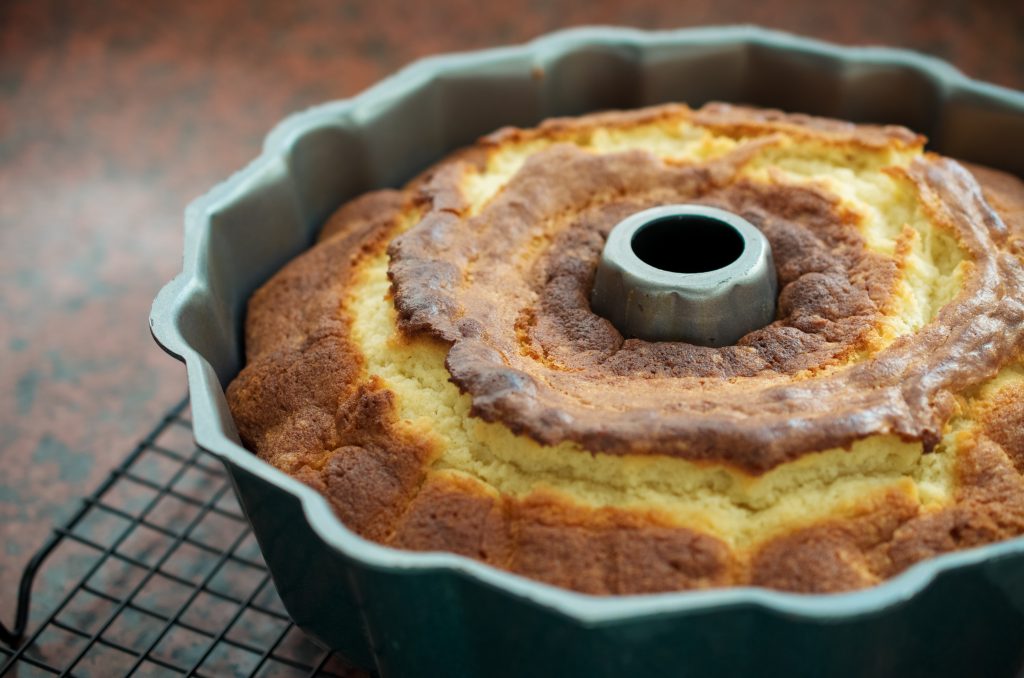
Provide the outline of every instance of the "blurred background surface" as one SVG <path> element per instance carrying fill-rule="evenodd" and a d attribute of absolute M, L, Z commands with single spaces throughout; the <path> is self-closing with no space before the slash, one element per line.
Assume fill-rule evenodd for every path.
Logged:
<path fill-rule="evenodd" d="M 975 78 L 1024 89 L 1024 2 L 914 0 L 832 3 L 815 0 L 572 1 L 504 0 L 496 4 L 467 0 L 272 3 L 223 0 L 176 4 L 132 1 L 83 3 L 5 0 L 0 3 L 0 616 L 7 621 L 13 609 L 17 575 L 57 519 L 61 520 L 185 391 L 184 368 L 158 350 L 149 336 L 146 317 L 155 292 L 181 268 L 182 212 L 189 201 L 257 155 L 264 134 L 285 114 L 326 100 L 350 96 L 419 56 L 525 41 L 551 30 L 590 23 L 670 29 L 704 24 L 753 23 L 842 43 L 903 46 L 944 58 Z"/>

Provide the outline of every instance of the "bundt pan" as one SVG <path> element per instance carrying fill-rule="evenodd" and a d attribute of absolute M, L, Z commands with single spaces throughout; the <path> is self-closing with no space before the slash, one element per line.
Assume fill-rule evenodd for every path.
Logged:
<path fill-rule="evenodd" d="M 853 120 L 902 124 L 928 136 L 935 151 L 1024 176 L 1024 94 L 970 80 L 944 62 L 895 49 L 838 47 L 750 26 L 658 32 L 593 27 L 556 33 L 522 46 L 431 58 L 414 64 L 355 98 L 326 104 L 285 119 L 269 136 L 259 159 L 187 207 L 183 272 L 163 289 L 152 307 L 151 326 L 158 343 L 187 365 L 197 443 L 225 463 L 287 609 L 301 629 L 356 663 L 386 676 L 463 675 L 497 676 L 712 675 L 864 676 L 1015 675 L 1024 660 L 1024 538 L 930 559 L 873 588 L 845 594 L 799 595 L 751 587 L 622 597 L 587 596 L 538 583 L 456 555 L 400 551 L 365 540 L 342 526 L 320 494 L 257 458 L 240 445 L 223 390 L 243 365 L 242 318 L 249 295 L 285 263 L 310 245 L 323 220 L 345 200 L 370 189 L 401 184 L 444 154 L 504 125 L 530 126 L 547 117 L 676 101 L 696 106 L 712 100 L 746 103 Z"/>

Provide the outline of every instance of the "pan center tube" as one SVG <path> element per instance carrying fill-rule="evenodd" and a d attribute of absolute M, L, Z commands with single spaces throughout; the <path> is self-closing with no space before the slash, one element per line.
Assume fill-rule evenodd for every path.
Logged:
<path fill-rule="evenodd" d="M 713 347 L 732 345 L 744 335 L 771 323 L 776 316 L 777 280 L 769 242 L 759 230 L 743 218 L 726 210 L 695 204 L 675 204 L 648 209 L 629 216 L 611 230 L 598 265 L 590 301 L 594 312 L 611 321 L 624 337 L 656 341 L 678 341 Z"/>

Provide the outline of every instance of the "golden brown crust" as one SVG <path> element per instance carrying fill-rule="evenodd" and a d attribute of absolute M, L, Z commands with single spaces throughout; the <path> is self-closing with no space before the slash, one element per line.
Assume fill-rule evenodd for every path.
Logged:
<path fill-rule="evenodd" d="M 767 541 L 753 556 L 750 571 L 750 584 L 804 593 L 836 592 L 866 587 L 879 582 L 891 568 L 885 550 L 900 527 L 917 516 L 919 506 L 900 493 L 889 493 L 876 503 L 866 505 L 860 514 L 798 530 Z"/>
<path fill-rule="evenodd" d="M 1024 387 L 1010 387 L 999 393 L 985 409 L 983 416 L 983 431 L 990 439 L 1002 448 L 1018 472 L 1024 473 Z"/>
<path fill-rule="evenodd" d="M 754 557 L 751 568 L 751 584 L 806 593 L 834 592 L 866 587 L 899 573 L 917 562 L 940 554 L 1002 540 L 1024 534 L 1024 479 L 1007 457 L 1006 452 L 986 437 L 966 443 L 957 461 L 958 490 L 956 500 L 951 506 L 931 512 L 921 512 L 916 504 L 895 493 L 886 496 L 883 501 L 868 508 L 863 515 L 816 525 L 769 540 Z"/>
<path fill-rule="evenodd" d="M 869 586 L 935 554 L 1024 534 L 1024 386 L 1013 385 L 978 403 L 965 404 L 961 396 L 1020 353 L 1020 259 L 1010 256 L 1024 231 L 1024 184 L 999 173 L 972 167 L 998 220 L 969 176 L 951 162 L 931 157 L 909 170 L 935 219 L 952 227 L 973 264 L 962 294 L 919 333 L 893 344 L 882 360 L 835 377 L 793 379 L 864 349 L 864 337 L 890 302 L 898 271 L 867 249 L 832 196 L 808 186 L 770 191 L 747 182 L 729 182 L 731 157 L 701 168 L 659 167 L 643 154 L 625 153 L 597 165 L 564 145 L 540 156 L 533 180 L 549 185 L 560 176 L 568 193 L 520 184 L 490 207 L 514 214 L 500 222 L 510 239 L 466 238 L 462 214 L 468 204 L 457 184 L 460 163 L 484 166 L 480 146 L 423 174 L 406 191 L 375 192 L 346 205 L 326 224 L 318 245 L 289 264 L 251 298 L 246 325 L 247 365 L 227 390 L 242 441 L 264 458 L 325 494 L 344 523 L 365 537 L 402 548 L 451 551 L 552 584 L 587 592 L 621 594 L 750 584 L 803 592 L 837 591 Z M 395 396 L 381 378 L 367 372 L 346 306 L 361 264 L 394 242 L 403 213 L 425 211 L 417 226 L 392 245 L 396 305 L 411 341 L 451 342 L 448 364 L 454 380 L 474 395 L 474 411 L 544 440 L 577 439 L 589 448 L 628 453 L 653 451 L 667 436 L 659 412 L 638 413 L 644 429 L 578 434 L 587 413 L 572 409 L 572 422 L 545 397 L 551 380 L 567 389 L 600 373 L 603 386 L 652 369 L 659 388 L 673 380 L 709 385 L 707 391 L 675 408 L 714 412 L 717 382 L 783 379 L 732 408 L 764 429 L 741 435 L 737 420 L 690 416 L 672 435 L 692 436 L 686 448 L 657 447 L 760 471 L 810 451 L 885 431 L 935 443 L 953 412 L 978 423 L 957 440 L 955 497 L 946 505 L 924 509 L 912 494 L 895 488 L 864 500 L 851 512 L 783 530 L 744 550 L 650 510 L 585 506 L 551 490 L 512 497 L 467 475 L 435 468 L 436 445 L 398 422 Z M 728 351 L 624 342 L 610 325 L 588 313 L 584 294 L 603 235 L 621 214 L 697 188 L 696 199 L 740 210 L 772 239 L 784 288 L 779 321 Z M 458 263 L 516 243 L 516 234 L 546 210 L 573 203 L 584 192 L 588 204 L 571 226 L 550 238 L 524 278 L 541 300 L 528 314 L 513 313 L 511 325 L 490 322 L 504 310 L 493 298 L 451 293 L 464 282 Z M 901 128 L 873 128 L 731 107 L 711 107 L 695 114 L 705 124 L 742 134 L 782 131 L 874 148 L 912 146 L 919 138 Z M 633 124 L 679 114 L 678 106 L 589 118 L 585 126 Z M 503 130 L 483 145 L 548 133 L 577 134 L 582 122 L 558 119 L 535 131 Z M 499 286 L 508 301 L 518 283 L 493 264 L 475 267 L 475 280 Z M 594 200 L 595 189 L 612 182 L 628 199 Z M 508 367 L 506 361 L 545 366 L 544 379 Z"/>
<path fill-rule="evenodd" d="M 922 515 L 904 524 L 895 534 L 888 548 L 890 568 L 885 574 L 890 576 L 923 559 L 947 552 L 1002 540 L 1024 533 L 1024 480 L 1007 457 L 1005 451 L 988 438 L 982 436 L 967 446 L 957 464 L 958 488 L 956 502 L 949 507 L 936 512 Z"/>
<path fill-rule="evenodd" d="M 339 435 L 339 422 L 348 415 L 347 403 L 360 392 L 362 358 L 350 342 L 350 321 L 338 301 L 345 295 L 356 263 L 369 251 L 383 246 L 396 212 L 395 191 L 371 193 L 340 209 L 329 221 L 319 244 L 288 264 L 250 298 L 246 320 L 246 366 L 227 389 L 227 396 L 240 437 L 256 452 L 290 473 L 310 464 L 319 469 L 331 450 L 344 443 Z"/>
<path fill-rule="evenodd" d="M 650 517 L 612 509 L 590 510 L 573 506 L 556 497 L 538 494 L 522 500 L 488 494 L 477 482 L 450 476 L 435 476 L 430 479 L 409 508 L 392 544 L 403 548 L 452 551 L 545 582 L 598 594 L 655 592 L 726 585 L 734 581 L 736 565 L 728 547 L 721 541 L 692 530 L 662 525 Z"/>

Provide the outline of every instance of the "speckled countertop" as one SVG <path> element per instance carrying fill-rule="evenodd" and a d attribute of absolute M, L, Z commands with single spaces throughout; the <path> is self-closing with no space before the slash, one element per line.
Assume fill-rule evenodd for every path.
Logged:
<path fill-rule="evenodd" d="M 321 101 L 348 96 L 421 55 L 522 41 L 557 28 L 586 24 L 613 24 L 662 29 L 713 23 L 755 23 L 849 44 L 887 44 L 913 48 L 947 59 L 972 76 L 1017 88 L 1024 88 L 1024 2 L 915 0 L 830 3 L 819 0 L 673 0 L 669 2 L 584 0 L 571 2 L 440 0 L 427 4 L 395 1 L 290 3 L 215 1 L 174 5 L 131 1 L 83 3 L 8 0 L 0 4 L 0 544 L 0 616 L 10 619 L 18 573 L 52 526 L 75 505 L 185 391 L 183 368 L 154 347 L 145 320 L 155 291 L 180 268 L 181 214 L 187 202 L 256 155 L 263 135 L 283 115 Z"/>

